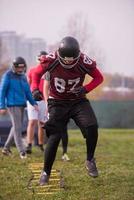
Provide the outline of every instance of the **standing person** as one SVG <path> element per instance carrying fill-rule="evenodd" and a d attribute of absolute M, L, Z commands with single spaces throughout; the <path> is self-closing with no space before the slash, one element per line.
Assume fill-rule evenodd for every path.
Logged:
<path fill-rule="evenodd" d="M 61 136 L 62 146 L 63 151 L 62 154 L 62 160 L 65 161 L 69 161 L 70 159 L 67 153 L 68 142 L 68 138 L 67 127 L 65 127 L 64 131 Z M 46 104 L 47 106 L 47 101 L 49 97 L 50 80 L 51 79 L 50 77 L 50 73 L 48 72 L 47 71 L 44 75 L 44 80 L 43 93 Z M 47 112 L 46 115 L 48 114 Z"/>
<path fill-rule="evenodd" d="M 42 127 L 42 123 L 44 123 L 45 119 L 46 105 L 43 96 L 43 88 L 44 80 L 43 76 L 40 80 L 39 89 L 40 93 L 38 96 L 34 95 L 33 97 L 36 102 L 37 102 L 38 106 L 38 113 L 35 109 L 28 101 L 27 106 L 28 120 L 27 135 L 27 142 L 28 144 L 26 150 L 27 154 L 31 154 L 32 152 L 32 146 L 35 130 L 36 126 L 38 126 L 38 145 L 40 149 L 40 150 L 44 152 L 44 146 L 43 148 L 44 142 L 44 130 Z M 32 78 L 34 71 L 38 66 L 38 65 L 44 67 L 44 56 L 48 54 L 47 53 L 46 51 L 41 51 L 39 55 L 38 56 L 38 60 L 39 64 L 36 66 L 31 68 L 30 69 L 27 75 L 28 81 L 30 85 L 32 91 L 31 83 L 32 85 Z"/>
<path fill-rule="evenodd" d="M 5 113 L 7 109 L 11 119 L 12 125 L 9 135 L 2 151 L 3 155 L 10 155 L 11 153 L 10 147 L 11 147 L 13 140 L 14 139 L 17 149 L 20 154 L 20 158 L 26 158 L 26 155 L 25 148 L 22 141 L 22 134 L 21 136 L 23 123 L 24 110 L 25 109 L 27 100 L 32 104 L 37 111 L 38 107 L 32 96 L 29 85 L 26 78 L 25 74 L 27 66 L 25 61 L 23 57 L 18 57 L 13 61 L 11 69 L 4 73 L 4 74 L 1 81 L 0 88 L 0 113 L 3 114 Z"/>
<path fill-rule="evenodd" d="M 92 108 L 88 99 L 86 99 L 86 94 L 90 92 L 100 84 L 102 83 L 103 77 L 101 73 L 96 65 L 96 62 L 92 60 L 86 55 L 81 52 L 78 41 L 74 37 L 67 36 L 61 40 L 58 50 L 52 55 L 47 55 L 44 68 L 39 67 L 34 71 L 33 82 L 32 89 L 33 87 L 33 93 L 39 93 L 39 81 L 43 73 L 47 72 L 48 70 L 51 76 L 50 87 L 50 95 L 48 101 L 48 105 L 49 119 L 45 125 L 47 135 L 49 136 L 46 149 L 45 151 L 43 171 L 42 171 L 40 179 L 39 184 L 42 185 L 48 184 L 51 171 L 56 155 L 57 149 L 63 132 L 70 118 L 72 118 L 80 129 L 85 139 L 86 143 L 87 152 L 86 159 L 86 168 L 90 176 L 94 177 L 98 177 L 98 172 L 94 156 L 95 151 L 98 137 L 98 127 L 97 120 Z M 84 79 L 86 74 L 92 77 L 92 80 L 87 84 L 83 86 Z"/>

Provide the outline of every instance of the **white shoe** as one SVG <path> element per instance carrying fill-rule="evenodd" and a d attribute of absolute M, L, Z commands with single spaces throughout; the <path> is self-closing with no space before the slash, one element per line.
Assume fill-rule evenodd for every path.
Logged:
<path fill-rule="evenodd" d="M 26 159 L 27 157 L 26 153 L 25 152 L 21 152 L 23 153 L 20 153 L 20 158 L 22 159 Z"/>
<path fill-rule="evenodd" d="M 4 148 L 2 150 L 3 155 L 10 156 L 12 153 L 10 149 Z"/>
<path fill-rule="evenodd" d="M 69 161 L 70 159 L 66 153 L 64 155 L 63 153 L 62 160 L 65 161 Z"/>

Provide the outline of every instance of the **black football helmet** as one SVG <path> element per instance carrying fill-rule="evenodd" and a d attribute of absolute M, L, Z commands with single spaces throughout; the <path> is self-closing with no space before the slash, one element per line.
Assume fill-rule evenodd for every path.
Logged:
<path fill-rule="evenodd" d="M 78 41 L 74 38 L 70 36 L 66 36 L 68 37 L 64 37 L 61 41 L 59 45 L 59 47 L 57 53 L 60 64 L 65 68 L 69 69 L 75 66 L 79 59 L 80 55 L 80 49 Z"/>
<path fill-rule="evenodd" d="M 25 59 L 22 57 L 16 57 L 13 61 L 12 65 L 12 69 L 14 73 L 20 74 L 20 75 L 25 73 L 27 69 L 27 65 Z"/>
<path fill-rule="evenodd" d="M 45 62 L 45 57 L 48 53 L 45 51 L 40 51 L 40 52 L 37 59 L 38 59 L 38 60 L 41 64 Z"/>

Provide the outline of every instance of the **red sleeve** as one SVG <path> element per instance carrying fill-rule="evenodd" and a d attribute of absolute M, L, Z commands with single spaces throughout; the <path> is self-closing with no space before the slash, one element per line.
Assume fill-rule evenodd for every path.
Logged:
<path fill-rule="evenodd" d="M 39 89 L 40 80 L 42 76 L 45 72 L 45 68 L 43 66 L 39 65 L 34 69 L 34 70 L 32 74 L 32 78 L 31 89 L 32 91 L 36 89 Z"/>
<path fill-rule="evenodd" d="M 89 92 L 95 88 L 100 84 L 103 82 L 103 76 L 99 70 L 95 67 L 95 69 L 94 67 L 90 73 L 90 76 L 94 79 L 90 80 L 92 81 L 90 82 L 84 86 L 87 92 Z"/>
<path fill-rule="evenodd" d="M 50 65 L 54 62 L 56 58 L 55 54 L 48 54 L 50 55 L 46 55 L 46 58 L 44 63 L 42 64 L 40 64 L 34 68 L 34 70 L 32 74 L 32 78 L 31 89 L 32 91 L 38 89 L 39 91 L 39 87 L 41 78 L 43 75 L 47 70 Z"/>

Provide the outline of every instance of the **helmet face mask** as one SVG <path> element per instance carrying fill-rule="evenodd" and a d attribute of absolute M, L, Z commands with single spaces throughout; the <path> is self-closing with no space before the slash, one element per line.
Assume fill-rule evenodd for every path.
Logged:
<path fill-rule="evenodd" d="M 64 38 L 63 38 L 59 46 L 57 53 L 60 64 L 65 68 L 69 69 L 75 66 L 77 63 L 79 59 L 80 55 L 79 44 L 75 38 L 69 36 Z"/>
<path fill-rule="evenodd" d="M 25 73 L 27 68 L 26 61 L 25 62 L 24 58 L 20 57 L 19 57 L 15 58 L 15 60 L 13 62 L 12 68 L 13 72 L 19 75 L 21 75 Z"/>
<path fill-rule="evenodd" d="M 80 54 L 77 58 L 70 57 L 66 57 L 64 58 L 60 57 L 58 52 L 57 51 L 59 61 L 62 66 L 67 69 L 71 69 L 72 68 L 76 65 L 79 60 L 79 58 Z"/>

